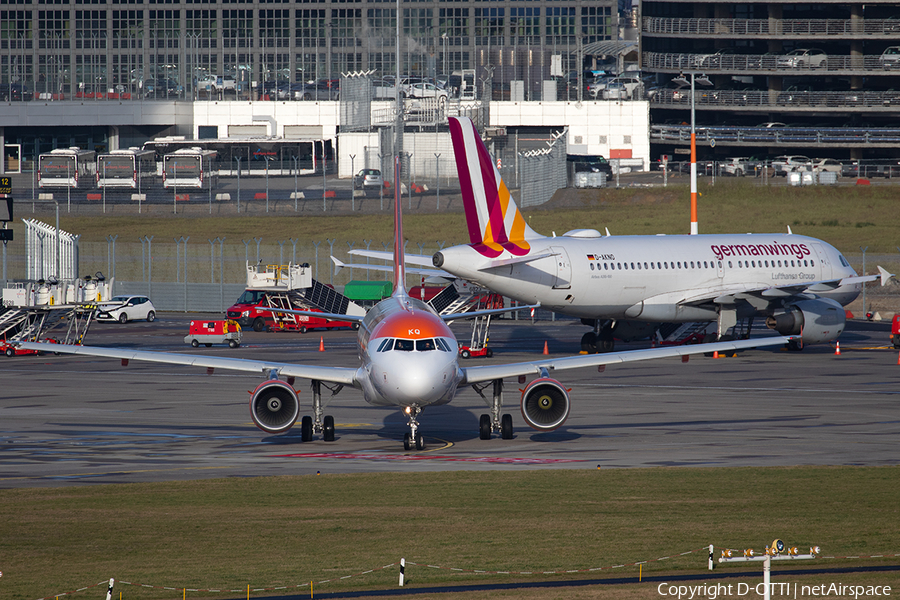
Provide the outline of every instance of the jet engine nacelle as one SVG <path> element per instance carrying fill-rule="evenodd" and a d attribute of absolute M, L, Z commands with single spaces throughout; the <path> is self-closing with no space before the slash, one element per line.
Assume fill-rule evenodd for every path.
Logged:
<path fill-rule="evenodd" d="M 253 421 L 259 428 L 268 433 L 277 434 L 284 433 L 292 427 L 299 415 L 299 400 L 295 391 L 288 383 L 278 380 L 269 380 L 259 385 L 252 394 L 250 401 L 250 410 Z"/>
<path fill-rule="evenodd" d="M 833 341 L 838 338 L 845 328 L 846 316 L 844 308 L 836 301 L 826 298 L 799 301 L 786 307 L 785 311 L 766 318 L 766 325 L 783 335 L 802 335 L 802 343 L 807 344 Z"/>
<path fill-rule="evenodd" d="M 524 419 L 532 428 L 542 431 L 548 431 L 556 429 L 564 423 L 569 415 L 570 405 L 567 391 L 558 381 L 548 378 L 540 378 L 531 382 L 523 391 L 521 402 L 521 411 Z"/>

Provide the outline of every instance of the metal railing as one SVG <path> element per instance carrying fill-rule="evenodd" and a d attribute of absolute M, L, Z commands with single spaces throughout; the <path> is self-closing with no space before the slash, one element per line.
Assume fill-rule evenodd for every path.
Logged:
<path fill-rule="evenodd" d="M 642 31 L 651 34 L 702 36 L 750 36 L 757 37 L 762 35 L 779 36 L 846 36 L 850 37 L 865 36 L 900 36 L 900 19 L 790 19 L 780 20 L 758 19 L 721 19 L 644 17 Z"/>
<path fill-rule="evenodd" d="M 774 144 L 831 145 L 842 147 L 883 145 L 894 146 L 900 142 L 900 128 L 885 129 L 777 127 L 746 127 L 705 126 L 696 128 L 696 142 L 715 146 L 721 143 L 768 145 Z M 652 143 L 672 142 L 690 144 L 690 125 L 652 125 L 650 131 L 650 139 Z"/>
<path fill-rule="evenodd" d="M 641 61 L 645 70 L 669 70 L 702 69 L 708 72 L 721 72 L 783 74 L 814 73 L 844 74 L 860 72 L 882 72 L 900 69 L 900 60 L 895 56 L 885 58 L 880 55 L 831 55 L 807 58 L 789 56 L 785 54 L 729 54 L 695 53 L 668 53 L 645 52 Z"/>
<path fill-rule="evenodd" d="M 895 110 L 900 104 L 900 90 L 878 91 L 859 90 L 839 91 L 715 90 L 710 89 L 694 91 L 694 102 L 696 106 L 728 108 L 738 107 L 759 107 L 771 109 L 814 107 L 818 109 L 832 109 L 837 112 L 850 108 L 881 108 Z M 648 96 L 652 107 L 667 107 L 676 106 L 689 108 L 691 103 L 690 90 L 686 88 L 653 90 Z"/>

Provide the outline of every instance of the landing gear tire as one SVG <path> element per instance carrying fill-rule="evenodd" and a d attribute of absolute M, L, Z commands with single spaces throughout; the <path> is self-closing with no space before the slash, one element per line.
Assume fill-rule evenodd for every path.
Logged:
<path fill-rule="evenodd" d="M 304 416 L 301 421 L 301 441 L 308 442 L 312 440 L 313 430 L 313 424 L 311 416 Z"/>
<path fill-rule="evenodd" d="M 615 345 L 614 338 L 611 331 L 601 331 L 601 332 L 597 339 L 597 352 L 601 353 L 612 352 Z"/>
<path fill-rule="evenodd" d="M 479 425 L 479 436 L 481 440 L 489 440 L 491 437 L 491 420 L 489 415 L 482 414 L 480 418 Z"/>
<path fill-rule="evenodd" d="M 421 434 L 417 434 L 415 437 L 415 449 L 419 451 L 423 450 L 425 449 L 425 445 L 424 438 Z"/>
<path fill-rule="evenodd" d="M 501 418 L 501 439 L 513 439 L 513 429 L 512 416 L 509 414 L 504 414 Z"/>
<path fill-rule="evenodd" d="M 257 317 L 252 324 L 252 329 L 257 332 L 261 332 L 265 330 L 265 321 L 261 317 Z"/>
<path fill-rule="evenodd" d="M 335 438 L 335 429 L 334 420 L 333 416 L 328 415 L 324 417 L 323 432 L 323 438 L 325 442 L 333 442 Z"/>
<path fill-rule="evenodd" d="M 581 350 L 590 354 L 597 353 L 597 335 L 593 332 L 588 332 L 583 335 L 581 342 Z"/>

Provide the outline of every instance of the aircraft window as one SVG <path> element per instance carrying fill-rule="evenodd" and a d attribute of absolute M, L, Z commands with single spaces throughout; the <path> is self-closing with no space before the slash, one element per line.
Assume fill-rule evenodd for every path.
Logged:
<path fill-rule="evenodd" d="M 669 262 L 664 262 L 663 264 L 665 269 L 668 269 L 669 268 L 668 263 Z"/>
<path fill-rule="evenodd" d="M 617 267 L 620 271 L 622 268 L 621 263 L 615 263 L 617 264 Z"/>
<path fill-rule="evenodd" d="M 590 268 L 592 271 L 596 269 L 595 268 L 594 263 L 590 263 Z"/>
<path fill-rule="evenodd" d="M 848 267 L 850 266 L 848 262 L 843 255 L 839 255 L 839 258 L 841 263 L 844 267 Z"/>
<path fill-rule="evenodd" d="M 814 260 L 810 260 L 810 266 L 814 266 Z"/>
<path fill-rule="evenodd" d="M 806 260 L 804 260 L 804 266 L 808 266 L 808 261 Z"/>
<path fill-rule="evenodd" d="M 438 348 L 442 351 L 448 352 L 452 352 L 452 351 L 447 341 L 441 338 L 435 338 Z"/>
<path fill-rule="evenodd" d="M 637 266 L 638 270 L 641 270 L 641 263 L 639 262 L 638 261 Z"/>
<path fill-rule="evenodd" d="M 693 270 L 694 266 L 694 261 L 691 261 L 690 264 L 690 266 Z"/>
<path fill-rule="evenodd" d="M 651 262 L 650 261 L 650 266 L 651 270 L 655 269 L 655 264 Z"/>
<path fill-rule="evenodd" d="M 393 342 L 393 338 L 387 338 L 382 341 L 377 350 L 377 352 L 382 352 L 389 351 Z"/>
<path fill-rule="evenodd" d="M 425 339 L 421 340 L 417 340 L 415 344 L 417 351 L 430 351 L 435 350 L 435 343 L 433 339 Z"/>
<path fill-rule="evenodd" d="M 732 268 L 732 261 L 728 261 L 728 267 L 731 268 Z"/>
<path fill-rule="evenodd" d="M 635 263 L 632 262 L 631 265 L 631 269 L 634 270 L 635 268 Z"/>
<path fill-rule="evenodd" d="M 413 340 L 405 340 L 397 339 L 394 348 L 395 350 L 402 351 L 410 352 L 414 350 L 414 345 L 415 345 Z"/>
<path fill-rule="evenodd" d="M 681 267 L 681 263 L 679 260 L 677 263 L 678 268 L 680 269 Z"/>
<path fill-rule="evenodd" d="M 626 271 L 628 268 L 628 263 L 624 263 L 624 267 Z"/>
<path fill-rule="evenodd" d="M 742 266 L 742 261 L 738 261 L 738 267 L 741 268 Z"/>
<path fill-rule="evenodd" d="M 608 265 L 609 264 L 605 263 L 603 265 L 604 270 L 608 270 Z"/>
<path fill-rule="evenodd" d="M 657 269 L 662 269 L 662 264 L 659 262 L 655 263 L 657 264 Z"/>

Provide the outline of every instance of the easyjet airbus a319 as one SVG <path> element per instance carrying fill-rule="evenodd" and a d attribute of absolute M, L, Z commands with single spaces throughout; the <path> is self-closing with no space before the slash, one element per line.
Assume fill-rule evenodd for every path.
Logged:
<path fill-rule="evenodd" d="M 516 378 L 523 385 L 529 376 L 534 377 L 524 388 L 520 402 L 522 416 L 528 425 L 538 430 L 551 430 L 563 425 L 570 412 L 568 390 L 550 375 L 556 371 L 633 361 L 784 344 L 788 339 L 778 336 L 697 346 L 660 348 L 608 354 L 554 358 L 542 356 L 537 361 L 464 367 L 459 364 L 458 344 L 446 321 L 496 312 L 504 312 L 508 309 L 439 316 L 429 305 L 407 295 L 405 287 L 400 193 L 395 197 L 395 224 L 392 295 L 374 306 L 364 317 L 311 313 L 321 317 L 359 322 L 358 339 L 359 367 L 306 365 L 299 363 L 97 347 L 34 343 L 21 343 L 22 348 L 120 359 L 123 365 L 136 360 L 258 373 L 264 379 L 251 394 L 249 408 L 254 423 L 268 434 L 284 434 L 295 424 L 301 412 L 298 390 L 294 386 L 296 377 L 311 381 L 313 414 L 301 417 L 301 440 L 308 441 L 318 432 L 327 442 L 335 439 L 335 419 L 323 413 L 328 400 L 320 393 L 323 386 L 336 393 L 346 386 L 358 389 L 368 404 L 397 407 L 408 416 L 410 431 L 404 435 L 405 450 L 425 448 L 425 440 L 419 429 L 418 417 L 425 407 L 450 403 L 461 389 L 471 385 L 490 407 L 490 413 L 480 417 L 479 436 L 488 440 L 497 431 L 505 440 L 513 437 L 512 415 L 502 412 L 503 379 Z M 492 394 L 481 394 L 489 386 Z M 395 160 L 395 173 L 400 168 Z"/>
<path fill-rule="evenodd" d="M 880 279 L 883 286 L 892 275 L 879 266 L 880 275 L 858 276 L 844 256 L 835 248 L 822 240 L 790 233 L 782 234 L 673 235 L 605 236 L 595 229 L 574 229 L 558 237 L 541 236 L 528 226 L 502 179 L 470 118 L 450 118 L 450 129 L 459 175 L 470 243 L 446 248 L 432 256 L 407 255 L 407 262 L 427 267 L 416 272 L 459 277 L 520 301 L 539 304 L 549 310 L 578 317 L 593 328 L 582 337 L 583 351 L 612 351 L 616 327 L 625 322 L 668 322 L 717 321 L 719 341 L 739 322 L 763 316 L 768 327 L 783 335 L 796 336 L 788 346 L 798 350 L 804 344 L 835 341 L 845 328 L 845 306 L 858 297 L 863 283 Z M 351 253 L 385 259 L 383 254 L 356 249 Z"/>

